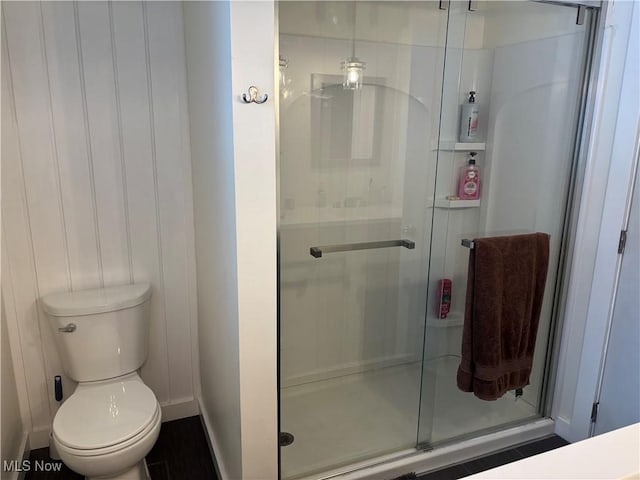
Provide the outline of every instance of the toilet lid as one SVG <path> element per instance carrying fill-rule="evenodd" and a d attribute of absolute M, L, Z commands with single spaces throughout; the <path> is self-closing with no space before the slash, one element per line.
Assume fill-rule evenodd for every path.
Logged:
<path fill-rule="evenodd" d="M 67 446 L 78 449 L 97 449 L 121 443 L 141 432 L 154 418 L 158 405 L 157 401 L 152 391 L 138 378 L 129 379 L 92 385 L 83 385 L 63 403 L 54 418 L 53 429 L 58 440 Z"/>

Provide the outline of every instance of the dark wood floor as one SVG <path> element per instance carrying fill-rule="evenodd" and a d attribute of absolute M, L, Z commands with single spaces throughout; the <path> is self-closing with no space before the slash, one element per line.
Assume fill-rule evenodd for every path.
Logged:
<path fill-rule="evenodd" d="M 146 459 L 152 480 L 218 480 L 208 447 L 200 417 L 196 416 L 179 420 L 163 423 L 158 440 Z M 569 443 L 556 435 L 508 450 L 416 477 L 419 480 L 453 480 L 563 446 Z M 83 477 L 73 472 L 63 465 L 61 472 L 27 472 L 26 480 L 83 480 Z M 47 448 L 32 451 L 30 457 L 32 461 L 39 460 L 50 461 Z"/>
<path fill-rule="evenodd" d="M 218 480 L 208 447 L 204 432 L 199 415 L 179 420 L 163 423 L 158 440 L 146 458 L 152 480 Z M 84 480 L 84 477 L 73 472 L 63 465 L 61 472 L 39 472 L 31 471 L 26 475 L 26 480 Z M 50 461 L 47 448 L 32 451 L 30 457 L 32 463 L 36 460 Z"/>
<path fill-rule="evenodd" d="M 216 474 L 200 417 L 196 416 L 184 419 L 163 423 L 158 441 L 146 458 L 152 480 L 219 480 Z"/>

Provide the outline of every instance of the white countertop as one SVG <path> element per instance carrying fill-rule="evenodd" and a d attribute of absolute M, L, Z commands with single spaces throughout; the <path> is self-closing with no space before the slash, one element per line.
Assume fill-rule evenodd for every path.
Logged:
<path fill-rule="evenodd" d="M 595 479 L 599 480 L 612 479 L 636 480 L 640 479 L 640 423 L 629 426 L 531 457 L 466 477 L 468 479 L 541 479 L 571 479 L 582 480 Z"/>

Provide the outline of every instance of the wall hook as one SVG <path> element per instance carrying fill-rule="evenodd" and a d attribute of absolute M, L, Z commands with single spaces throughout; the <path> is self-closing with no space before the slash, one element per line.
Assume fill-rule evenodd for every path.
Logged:
<path fill-rule="evenodd" d="M 248 96 L 247 93 L 243 93 L 241 97 L 244 103 L 251 103 L 262 104 L 266 102 L 268 98 L 268 94 L 264 94 L 261 98 L 258 99 L 258 95 L 259 91 L 257 87 L 251 85 L 248 90 Z"/>

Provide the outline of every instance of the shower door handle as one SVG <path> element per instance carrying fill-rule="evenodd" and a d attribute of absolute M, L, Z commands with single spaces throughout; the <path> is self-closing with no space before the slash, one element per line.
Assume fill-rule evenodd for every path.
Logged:
<path fill-rule="evenodd" d="M 397 246 L 409 249 L 415 249 L 415 242 L 405 239 L 396 240 L 382 241 L 332 245 L 318 246 L 310 247 L 310 255 L 316 258 L 321 258 L 324 253 L 331 253 L 352 251 L 392 247 L 396 247 Z"/>

